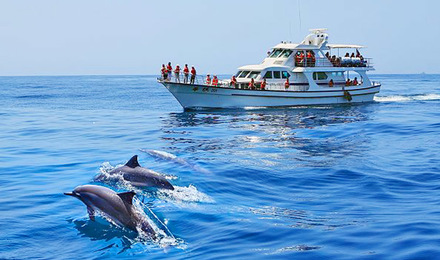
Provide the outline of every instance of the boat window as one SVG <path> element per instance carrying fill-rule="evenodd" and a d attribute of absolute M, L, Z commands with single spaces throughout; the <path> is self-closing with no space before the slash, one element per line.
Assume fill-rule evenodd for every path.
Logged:
<path fill-rule="evenodd" d="M 290 75 L 287 71 L 283 71 L 282 74 L 282 78 L 285 78 L 283 79 L 290 77 Z"/>
<path fill-rule="evenodd" d="M 261 73 L 258 71 L 252 71 L 247 77 L 247 78 L 251 78 L 256 79 L 256 77 Z"/>
<path fill-rule="evenodd" d="M 270 56 L 270 58 L 275 58 L 279 56 L 279 54 L 283 51 L 280 49 L 275 49 Z"/>
<path fill-rule="evenodd" d="M 273 71 L 274 78 L 278 78 L 277 79 L 281 78 L 281 72 L 279 71 Z"/>
<path fill-rule="evenodd" d="M 251 72 L 249 71 L 242 71 L 242 73 L 239 73 L 241 74 L 237 77 L 244 78 Z"/>
<path fill-rule="evenodd" d="M 235 77 L 238 77 L 239 75 L 242 71 L 238 71 L 235 75 Z"/>
<path fill-rule="evenodd" d="M 328 78 L 327 74 L 324 72 L 314 72 L 313 75 L 313 79 L 316 80 L 324 80 Z"/>
<path fill-rule="evenodd" d="M 282 58 L 286 58 L 290 56 L 292 52 L 292 50 L 284 50 L 281 55 Z"/>
<path fill-rule="evenodd" d="M 272 71 L 267 71 L 264 76 L 263 78 L 270 79 L 272 79 Z"/>

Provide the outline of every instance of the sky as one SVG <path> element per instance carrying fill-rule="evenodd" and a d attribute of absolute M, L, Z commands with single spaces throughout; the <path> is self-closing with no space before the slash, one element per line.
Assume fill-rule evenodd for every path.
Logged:
<path fill-rule="evenodd" d="M 311 28 L 328 28 L 329 43 L 358 44 L 368 46 L 362 51 L 363 57 L 372 57 L 377 73 L 405 74 L 410 73 L 440 73 L 440 55 L 435 46 L 440 42 L 440 1 L 418 0 L 365 0 L 361 1 L 353 0 L 276 0 L 272 1 L 246 0 L 232 0 L 212 1 L 208 0 L 166 1 L 79 0 L 71 1 L 49 0 L 0 0 L 0 76 L 38 75 L 146 75 L 159 74 L 161 64 L 171 61 L 173 65 L 181 64 L 195 65 L 199 73 L 233 74 L 239 66 L 260 63 L 269 49 L 281 41 L 301 42 Z"/>

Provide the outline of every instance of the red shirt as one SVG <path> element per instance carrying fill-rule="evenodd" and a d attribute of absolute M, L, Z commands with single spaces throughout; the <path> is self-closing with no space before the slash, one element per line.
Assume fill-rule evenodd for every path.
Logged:
<path fill-rule="evenodd" d="M 167 69 L 169 73 L 170 72 L 172 71 L 172 66 L 171 65 L 167 65 Z"/>
<path fill-rule="evenodd" d="M 184 72 L 185 74 L 189 74 L 189 70 L 188 67 L 184 67 L 183 73 Z"/>
<path fill-rule="evenodd" d="M 191 70 L 191 74 L 194 75 L 196 75 L 196 71 L 193 67 Z"/>

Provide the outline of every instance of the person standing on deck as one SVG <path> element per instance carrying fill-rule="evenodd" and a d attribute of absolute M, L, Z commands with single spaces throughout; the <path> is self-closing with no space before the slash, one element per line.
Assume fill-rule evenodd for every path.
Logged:
<path fill-rule="evenodd" d="M 236 86 L 237 82 L 235 75 L 233 76 L 232 76 L 230 84 L 232 87 L 237 88 Z"/>
<path fill-rule="evenodd" d="M 162 78 L 162 80 L 167 80 L 168 74 L 167 75 L 167 70 L 164 64 L 162 64 L 161 72 Z"/>
<path fill-rule="evenodd" d="M 214 75 L 212 81 L 212 85 L 214 86 L 218 86 L 218 79 L 216 75 Z"/>
<path fill-rule="evenodd" d="M 183 70 L 184 76 L 184 84 L 187 84 L 188 83 L 189 71 L 188 66 L 186 63 Z"/>
<path fill-rule="evenodd" d="M 177 64 L 175 70 L 174 69 L 175 77 L 176 77 L 175 82 L 181 83 L 180 82 L 180 68 L 179 64 Z"/>
<path fill-rule="evenodd" d="M 211 85 L 211 81 L 210 74 L 207 74 L 206 80 L 205 83 L 207 85 Z"/>
<path fill-rule="evenodd" d="M 173 70 L 172 69 L 171 62 L 169 62 L 167 66 L 168 77 L 168 81 L 172 80 L 171 79 Z"/>
<path fill-rule="evenodd" d="M 264 78 L 260 86 L 261 90 L 265 90 L 266 86 L 266 79 Z"/>
<path fill-rule="evenodd" d="M 191 75 L 190 84 L 194 84 L 195 83 L 196 71 L 194 67 L 194 66 L 193 64 L 191 71 Z"/>
<path fill-rule="evenodd" d="M 285 85 L 285 89 L 288 89 L 290 85 L 289 78 L 286 78 Z"/>
<path fill-rule="evenodd" d="M 249 85 L 249 89 L 254 90 L 255 88 L 255 83 L 253 78 L 251 78 L 251 82 L 250 80 L 248 87 Z"/>

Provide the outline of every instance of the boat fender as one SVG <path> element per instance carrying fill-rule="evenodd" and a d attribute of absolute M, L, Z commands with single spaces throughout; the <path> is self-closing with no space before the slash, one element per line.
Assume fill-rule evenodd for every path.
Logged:
<path fill-rule="evenodd" d="M 344 90 L 344 99 L 348 100 L 346 101 L 351 101 L 352 99 L 352 95 L 346 90 Z"/>

